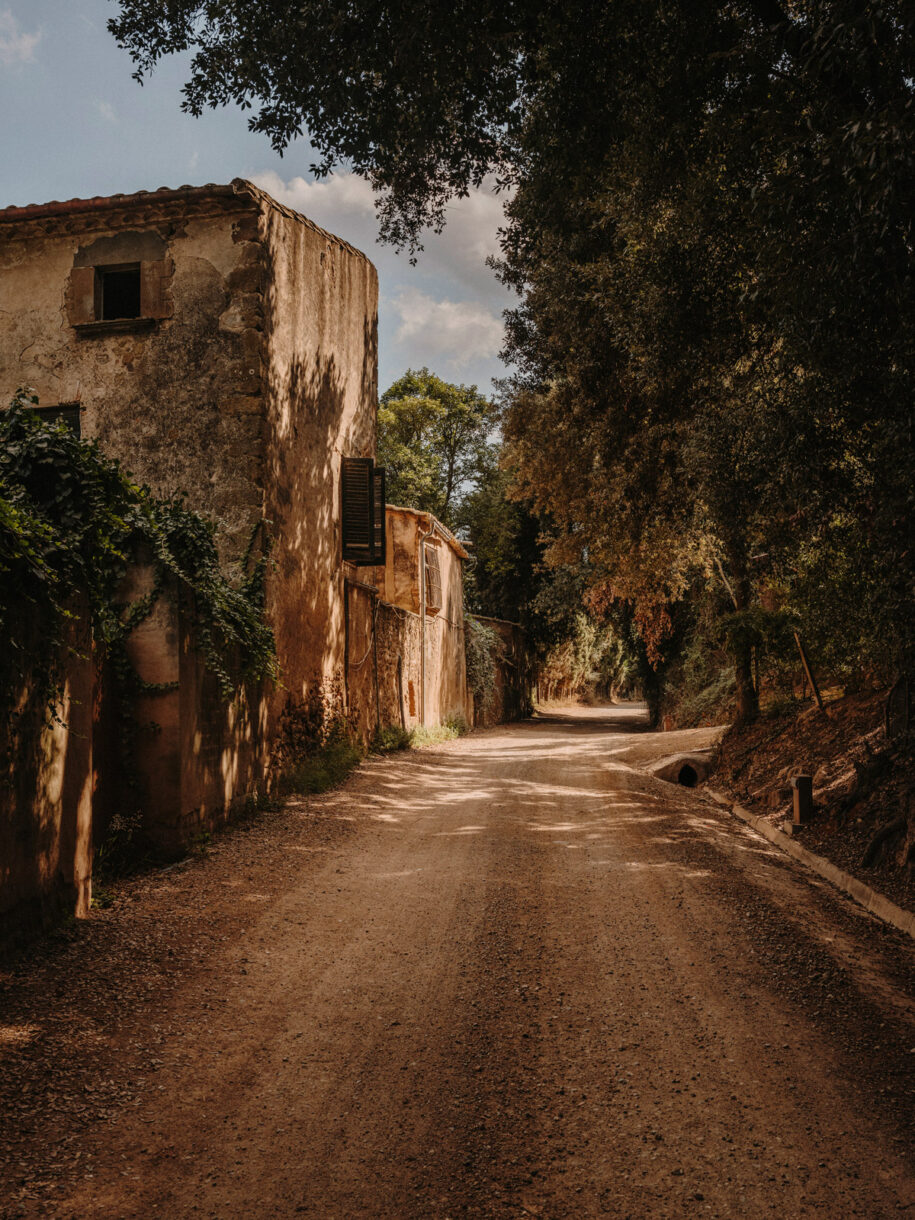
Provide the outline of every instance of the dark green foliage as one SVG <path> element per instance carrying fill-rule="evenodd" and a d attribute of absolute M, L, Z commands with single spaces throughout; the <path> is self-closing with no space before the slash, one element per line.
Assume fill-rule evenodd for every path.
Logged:
<path fill-rule="evenodd" d="M 377 462 L 387 470 L 387 495 L 389 503 L 429 511 L 452 529 L 460 519 L 463 503 L 478 483 L 482 473 L 492 462 L 491 432 L 496 422 L 495 406 L 475 386 L 449 384 L 425 368 L 408 371 L 384 392 L 379 405 Z"/>
<path fill-rule="evenodd" d="M 149 73 L 165 55 L 192 50 L 194 55 L 183 107 L 197 115 L 206 107 L 234 103 L 252 112 L 251 129 L 265 133 L 279 151 L 304 130 L 321 159 L 317 168 L 325 172 L 342 160 L 370 179 L 392 204 L 386 211 L 387 232 L 397 240 L 415 241 L 426 220 L 442 221 L 447 200 L 506 163 L 505 139 L 519 95 L 518 58 L 520 30 L 533 23 L 535 7 L 504 0 L 465 0 L 458 9 L 412 0 L 401 3 L 342 3 L 337 0 L 281 0 L 266 5 L 252 0 L 171 0 L 165 5 L 147 0 L 121 0 L 120 15 L 108 24 L 120 44 L 130 52 L 140 75 Z"/>
<path fill-rule="evenodd" d="M 277 789 L 279 795 L 301 794 L 305 795 L 322 793 L 341 784 L 362 760 L 364 751 L 354 742 L 346 737 L 331 742 L 284 771 L 278 780 Z"/>
<path fill-rule="evenodd" d="M 379 189 L 387 236 L 416 244 L 423 222 L 443 220 L 445 201 L 493 172 L 516 188 L 508 208 L 500 273 L 523 297 L 510 320 L 507 350 L 517 372 L 507 392 L 507 432 L 516 493 L 548 529 L 547 562 L 575 569 L 583 557 L 600 607 L 627 603 L 646 658 L 659 670 L 689 644 L 690 625 L 709 615 L 750 614 L 765 599 L 779 601 L 833 672 L 885 675 L 915 659 L 913 371 L 915 367 L 915 7 L 907 0 L 738 0 L 734 3 L 549 2 L 420 5 L 179 0 L 167 6 L 124 0 L 113 30 L 144 71 L 173 50 L 197 50 L 186 100 L 190 110 L 230 101 L 260 107 L 252 124 L 281 145 L 305 126 L 328 166 L 346 158 Z M 746 631 L 726 637 L 740 716 L 755 715 L 754 652 Z M 479 596 L 504 599 L 499 575 L 514 543 L 491 532 L 493 564 L 479 561 Z"/>
<path fill-rule="evenodd" d="M 26 690 L 53 710 L 65 666 L 69 624 L 75 615 L 85 615 L 93 640 L 105 653 L 118 680 L 119 697 L 126 705 L 135 693 L 154 689 L 140 679 L 127 658 L 126 640 L 164 592 L 185 598 L 195 623 L 195 641 L 208 667 L 217 675 L 227 700 L 242 681 L 276 675 L 273 637 L 263 618 L 263 591 L 267 557 L 262 554 L 235 586 L 220 571 L 212 526 L 179 499 L 165 500 L 130 482 L 117 462 L 105 457 L 94 442 L 80 441 L 64 424 L 46 424 L 32 409 L 38 399 L 21 391 L 0 420 L 0 623 L 6 641 L 0 698 L 7 710 L 13 709 Z M 119 598 L 128 567 L 139 555 L 152 560 L 156 576 L 152 591 L 126 606 Z"/>
<path fill-rule="evenodd" d="M 377 729 L 373 735 L 370 745 L 370 749 L 372 753 L 384 754 L 391 753 L 409 748 L 411 743 L 411 733 L 399 725 L 393 725 Z"/>
<path fill-rule="evenodd" d="M 494 629 L 468 614 L 465 618 L 465 652 L 467 684 L 473 695 L 475 712 L 485 712 L 490 709 L 495 696 L 496 686 L 496 669 L 504 654 L 504 644 Z"/>
<path fill-rule="evenodd" d="M 525 505 L 510 498 L 512 480 L 510 472 L 499 466 L 496 453 L 482 463 L 476 479 L 476 485 L 465 497 L 460 509 L 459 530 L 470 545 L 471 558 L 465 569 L 465 593 L 469 607 L 475 613 L 520 623 L 535 631 L 532 603 L 542 583 L 552 578 L 543 569 L 542 524 Z"/>

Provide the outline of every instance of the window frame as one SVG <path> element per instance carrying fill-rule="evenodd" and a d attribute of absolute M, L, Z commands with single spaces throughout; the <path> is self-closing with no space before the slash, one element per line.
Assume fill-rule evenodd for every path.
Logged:
<path fill-rule="evenodd" d="M 422 542 L 423 550 L 422 561 L 424 565 L 424 609 L 427 613 L 436 614 L 443 608 L 443 595 L 442 566 L 440 560 L 440 546 L 427 538 Z"/>
<path fill-rule="evenodd" d="M 71 269 L 67 285 L 66 304 L 69 324 L 75 329 L 78 339 L 110 333 L 147 331 L 156 327 L 160 321 L 173 315 L 168 286 L 175 267 L 169 258 L 157 260 L 136 260 L 75 266 Z M 101 316 L 103 311 L 103 281 L 106 273 L 137 268 L 140 273 L 139 294 L 139 315 L 119 318 L 105 318 Z"/>

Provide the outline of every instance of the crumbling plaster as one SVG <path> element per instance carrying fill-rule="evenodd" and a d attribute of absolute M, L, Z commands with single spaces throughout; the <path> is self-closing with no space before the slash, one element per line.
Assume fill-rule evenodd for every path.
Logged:
<path fill-rule="evenodd" d="M 311 682 L 343 670 L 345 634 L 339 510 L 340 456 L 373 456 L 376 447 L 377 275 L 365 256 L 239 179 L 229 187 L 189 188 L 0 211 L 0 404 L 20 386 L 33 386 L 45 406 L 79 401 L 82 433 L 160 495 L 186 495 L 190 506 L 216 519 L 218 541 L 224 562 L 240 559 L 256 524 L 263 519 L 273 541 L 266 610 L 276 637 L 282 685 L 251 690 L 227 708 L 193 650 L 184 617 L 163 609 L 170 628 L 154 622 L 134 646 L 148 664 L 179 668 L 179 695 L 158 700 L 167 731 L 143 749 L 150 785 L 165 779 L 169 793 L 149 802 L 147 827 L 162 842 L 176 846 L 195 827 L 214 823 L 230 804 L 268 774 L 270 749 L 283 703 L 301 696 Z M 162 313 L 127 328 L 73 327 L 73 267 L 161 257 L 166 273 Z"/>

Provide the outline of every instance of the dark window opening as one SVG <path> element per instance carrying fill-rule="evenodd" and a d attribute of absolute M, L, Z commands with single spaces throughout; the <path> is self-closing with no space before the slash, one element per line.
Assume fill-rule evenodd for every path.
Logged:
<path fill-rule="evenodd" d="M 81 411 L 79 403 L 62 403 L 54 406 L 38 407 L 35 413 L 46 423 L 51 424 L 60 422 L 64 424 L 79 438 L 81 434 L 81 420 L 80 415 Z"/>
<path fill-rule="evenodd" d="M 678 784 L 691 788 L 696 786 L 698 781 L 698 775 L 695 769 L 689 764 L 684 764 L 681 768 L 678 777 Z"/>
<path fill-rule="evenodd" d="M 97 317 L 103 321 L 136 318 L 141 317 L 141 277 L 140 264 L 128 267 L 109 268 L 98 268 L 99 311 Z"/>

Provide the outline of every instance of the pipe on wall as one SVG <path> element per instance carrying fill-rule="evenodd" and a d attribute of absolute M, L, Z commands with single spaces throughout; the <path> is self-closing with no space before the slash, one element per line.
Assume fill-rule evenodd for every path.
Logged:
<path fill-rule="evenodd" d="M 426 541 L 435 531 L 435 519 L 429 515 L 429 529 L 424 533 L 420 535 L 418 548 L 420 569 L 420 607 L 421 641 L 420 724 L 425 727 L 426 723 L 426 629 L 425 552 Z"/>

